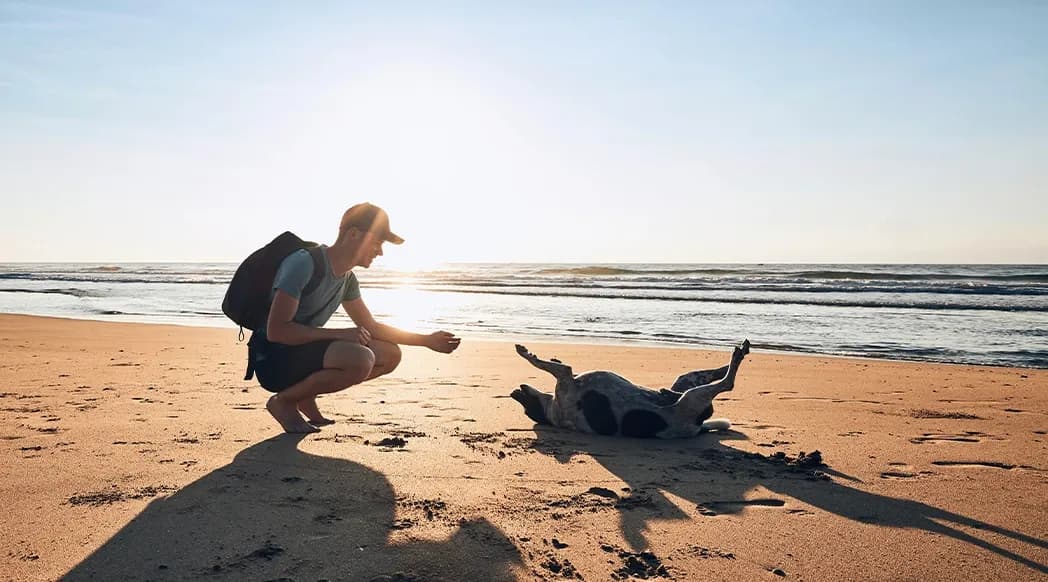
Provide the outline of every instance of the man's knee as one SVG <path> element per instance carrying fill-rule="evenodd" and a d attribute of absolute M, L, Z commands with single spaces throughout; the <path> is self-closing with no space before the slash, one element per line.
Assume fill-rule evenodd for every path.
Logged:
<path fill-rule="evenodd" d="M 374 355 L 375 360 L 371 377 L 387 374 L 393 371 L 399 364 L 401 360 L 402 354 L 401 348 L 397 344 L 381 341 L 373 341 L 370 347 Z"/>
<path fill-rule="evenodd" d="M 347 342 L 333 342 L 325 353 L 324 364 L 325 368 L 339 370 L 348 386 L 358 383 L 368 378 L 376 364 L 376 355 L 372 350 L 364 346 Z"/>

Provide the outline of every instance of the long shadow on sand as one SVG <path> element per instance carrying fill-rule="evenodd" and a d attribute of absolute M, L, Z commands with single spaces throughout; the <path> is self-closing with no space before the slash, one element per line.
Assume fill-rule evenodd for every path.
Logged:
<path fill-rule="evenodd" d="M 395 527 L 396 494 L 386 478 L 372 469 L 350 461 L 307 454 L 297 449 L 301 437 L 281 435 L 245 449 L 230 463 L 169 496 L 156 500 L 105 544 L 68 573 L 64 580 L 371 580 L 375 578 L 403 582 L 467 580 L 512 580 L 510 567 L 521 562 L 516 548 L 501 532 L 484 519 L 459 522 L 451 538 L 440 541 L 416 541 L 394 545 L 388 540 Z"/>
<path fill-rule="evenodd" d="M 746 440 L 745 435 L 732 431 L 708 433 L 687 441 L 659 441 L 588 436 L 543 426 L 535 426 L 538 437 L 531 447 L 566 464 L 576 453 L 589 455 L 626 483 L 632 492 L 614 505 L 619 508 L 623 537 L 637 550 L 649 547 L 643 536 L 650 519 L 690 519 L 665 497 L 666 492 L 695 503 L 706 515 L 737 513 L 749 505 L 782 506 L 781 499 L 747 499 L 746 494 L 758 486 L 851 520 L 885 527 L 919 529 L 963 541 L 1024 565 L 1040 573 L 1048 573 L 1048 566 L 1026 558 L 1000 546 L 962 531 L 961 526 L 1005 536 L 1033 548 L 1048 549 L 1047 541 L 916 501 L 874 494 L 848 485 L 859 480 L 824 466 L 800 465 L 785 458 L 748 453 L 726 445 L 721 441 Z M 644 507 L 658 507 L 658 513 L 639 510 Z"/>

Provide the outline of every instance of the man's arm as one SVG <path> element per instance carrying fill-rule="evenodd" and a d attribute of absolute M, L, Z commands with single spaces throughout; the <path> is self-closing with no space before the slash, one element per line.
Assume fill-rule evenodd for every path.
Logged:
<path fill-rule="evenodd" d="M 423 346 L 442 353 L 449 353 L 455 350 L 459 345 L 461 339 L 448 332 L 440 331 L 429 334 L 421 334 L 405 331 L 398 328 L 377 322 L 361 298 L 358 298 L 342 302 L 343 309 L 359 328 L 365 329 L 370 333 L 370 337 L 376 339 L 402 345 Z"/>
<path fill-rule="evenodd" d="M 286 292 L 278 289 L 272 302 L 267 322 L 266 336 L 269 341 L 289 345 L 299 345 L 315 341 L 328 340 L 338 340 L 353 341 L 365 345 L 369 342 L 368 330 L 352 328 L 346 329 L 334 329 L 316 328 L 294 322 L 293 319 L 297 311 L 299 300 Z"/>

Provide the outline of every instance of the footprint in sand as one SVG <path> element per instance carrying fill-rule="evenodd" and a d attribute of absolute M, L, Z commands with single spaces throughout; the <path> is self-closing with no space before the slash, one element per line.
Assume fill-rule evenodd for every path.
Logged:
<path fill-rule="evenodd" d="M 332 512 L 328 512 L 316 516 L 313 520 L 315 522 L 327 525 L 331 525 L 338 521 L 342 521 L 342 518 Z"/>
<path fill-rule="evenodd" d="M 1026 410 L 1013 408 L 1006 408 L 1002 411 L 1013 414 L 1043 414 L 1043 413 Z"/>
<path fill-rule="evenodd" d="M 928 442 L 956 442 L 977 443 L 982 439 L 976 437 L 984 437 L 989 436 L 982 433 L 971 431 L 967 431 L 961 434 L 949 434 L 925 433 L 921 436 L 911 438 L 909 441 L 915 444 L 922 444 Z"/>
<path fill-rule="evenodd" d="M 800 515 L 814 515 L 814 512 L 805 509 L 799 508 L 793 508 L 789 509 L 785 509 L 787 514 Z"/>
<path fill-rule="evenodd" d="M 701 503 L 697 507 L 701 514 L 707 516 L 714 516 L 719 514 L 718 509 L 732 513 L 736 513 L 743 507 L 749 506 L 756 507 L 784 507 L 785 501 L 780 499 L 766 498 L 758 498 L 747 500 L 715 501 Z"/>
<path fill-rule="evenodd" d="M 932 461 L 932 465 L 966 468 L 993 468 L 1009 470 L 1016 468 L 1016 465 L 1002 462 L 992 461 Z"/>
<path fill-rule="evenodd" d="M 998 400 L 977 400 L 955 399 L 939 399 L 938 402 L 949 403 L 955 403 L 979 405 L 995 405 L 1004 404 L 1006 401 Z"/>
<path fill-rule="evenodd" d="M 766 424 L 757 424 L 751 425 L 744 421 L 732 422 L 736 426 L 750 428 L 755 430 L 778 429 L 786 429 L 787 427 L 778 425 Z"/>
<path fill-rule="evenodd" d="M 909 416 L 921 419 L 955 419 L 978 420 L 985 420 L 984 418 L 976 415 L 962 412 L 949 412 L 926 409 L 917 409 L 910 412 Z"/>
<path fill-rule="evenodd" d="M 881 473 L 879 478 L 889 480 L 910 480 L 920 478 L 920 477 L 935 474 L 928 471 L 918 471 L 912 466 L 906 463 L 898 462 L 889 462 L 890 469 Z"/>

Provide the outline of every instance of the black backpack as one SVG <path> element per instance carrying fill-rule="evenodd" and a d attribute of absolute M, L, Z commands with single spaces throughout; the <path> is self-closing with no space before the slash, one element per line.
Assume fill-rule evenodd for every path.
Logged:
<path fill-rule="evenodd" d="M 243 327 L 253 331 L 266 326 L 271 303 L 270 296 L 276 273 L 282 261 L 291 254 L 301 249 L 308 250 L 313 260 L 313 274 L 303 291 L 303 295 L 309 294 L 317 287 L 326 270 L 321 248 L 315 243 L 303 240 L 294 234 L 286 231 L 265 246 L 255 251 L 241 263 L 228 286 L 222 305 L 222 312 L 241 327 L 240 339 L 243 340 Z"/>

